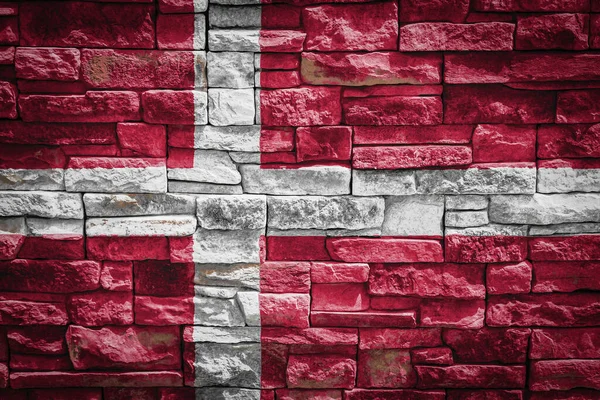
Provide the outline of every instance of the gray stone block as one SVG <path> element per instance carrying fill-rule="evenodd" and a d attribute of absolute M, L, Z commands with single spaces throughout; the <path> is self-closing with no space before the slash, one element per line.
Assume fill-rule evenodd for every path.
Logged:
<path fill-rule="evenodd" d="M 384 212 L 384 199 L 380 197 L 358 197 L 346 196 L 336 197 L 314 196 L 287 196 L 283 197 L 268 197 L 269 218 L 268 227 L 284 230 L 289 229 L 342 229 L 355 230 L 380 227 L 383 222 Z"/>
<path fill-rule="evenodd" d="M 266 225 L 266 216 L 267 212 L 266 197 L 257 195 L 246 195 L 236 196 L 226 195 L 222 196 L 214 195 L 209 196 L 197 196 L 197 217 L 201 227 L 207 229 L 237 230 L 244 229 L 264 229 Z"/>
<path fill-rule="evenodd" d="M 257 165 L 240 165 L 240 172 L 242 175 L 242 185 L 245 193 L 254 193 L 278 195 L 338 195 L 349 194 L 350 190 L 350 181 L 351 173 L 349 168 L 337 166 L 319 166 L 296 169 L 272 169 L 262 168 Z"/>
<path fill-rule="evenodd" d="M 444 213 L 444 200 L 443 196 L 398 196 L 386 198 L 385 205 L 385 218 L 382 229 L 382 235 L 399 236 L 440 236 L 443 234 L 442 227 L 442 221 Z"/>
<path fill-rule="evenodd" d="M 195 346 L 195 359 L 194 363 L 195 377 L 194 386 L 198 387 L 213 386 L 223 386 L 253 388 L 260 388 L 261 354 L 261 345 L 257 343 L 255 344 L 228 344 L 206 343 L 197 343 Z"/>
<path fill-rule="evenodd" d="M 80 219 L 84 218 L 83 204 L 81 194 L 75 193 L 52 192 L 36 191 L 7 191 L 5 192 L 0 192 L 0 217 L 25 216 L 33 216 L 47 218 Z"/>

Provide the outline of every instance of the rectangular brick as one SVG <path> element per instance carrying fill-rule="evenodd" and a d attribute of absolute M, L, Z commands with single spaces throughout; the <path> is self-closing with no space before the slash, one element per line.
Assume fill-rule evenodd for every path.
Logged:
<path fill-rule="evenodd" d="M 122 50 L 102 49 L 83 49 L 81 59 L 82 79 L 89 87 L 96 88 L 141 89 L 193 89 L 195 84 L 195 55 L 191 52 Z"/>
<path fill-rule="evenodd" d="M 154 6 L 139 4 L 106 4 L 100 3 L 48 1 L 22 4 L 19 11 L 19 24 L 21 28 L 21 45 L 30 46 L 56 46 L 67 47 L 71 46 L 129 48 L 153 48 L 155 35 L 154 28 Z"/>
<path fill-rule="evenodd" d="M 94 92 L 88 92 L 84 95 L 26 95 L 20 96 L 19 108 L 22 119 L 27 122 L 116 122 L 140 119 L 139 109 L 140 105 L 138 94 L 134 92 L 98 91 Z"/>
<path fill-rule="evenodd" d="M 555 95 L 551 92 L 541 92 L 516 90 L 499 85 L 457 86 L 445 86 L 444 95 L 444 123 L 452 124 L 481 123 L 525 124 L 534 123 L 553 123 L 555 116 L 554 101 Z M 503 107 L 497 107 L 500 103 Z"/>
<path fill-rule="evenodd" d="M 359 99 L 348 99 L 343 102 L 344 116 L 344 123 L 354 125 L 434 125 L 441 124 L 442 120 L 442 102 L 440 97 L 390 96 L 392 97 L 378 97 Z"/>
<path fill-rule="evenodd" d="M 404 25 L 400 30 L 400 51 L 505 51 L 513 49 L 513 37 L 515 26 L 509 23 L 499 22 L 486 22 L 471 24 L 459 24 L 426 22 Z"/>
<path fill-rule="evenodd" d="M 533 54 L 526 52 L 492 52 L 479 54 L 475 53 L 451 54 L 445 56 L 445 70 L 444 74 L 445 82 L 453 84 L 482 83 L 534 82 L 557 81 L 584 81 L 596 80 L 600 78 L 600 73 L 595 67 L 600 59 L 600 55 L 594 54 L 560 53 L 539 53 Z"/>

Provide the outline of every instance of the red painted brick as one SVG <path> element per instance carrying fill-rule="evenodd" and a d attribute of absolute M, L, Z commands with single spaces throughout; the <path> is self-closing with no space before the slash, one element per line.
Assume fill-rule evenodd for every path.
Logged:
<path fill-rule="evenodd" d="M 368 311 L 370 312 L 342 312 L 320 311 L 313 311 L 311 314 L 311 325 L 325 327 L 416 327 L 416 315 L 414 311 L 396 312 Z"/>
<path fill-rule="evenodd" d="M 342 391 L 338 390 L 329 390 L 325 389 L 321 390 L 298 390 L 280 389 L 276 391 L 277 395 L 277 399 L 286 400 L 342 400 Z M 264 400 L 262 396 L 260 400 Z"/>
<path fill-rule="evenodd" d="M 600 368 L 600 360 L 549 360 L 547 361 L 537 361 L 532 363 L 530 371 L 530 378 L 529 385 L 530 389 L 536 391 L 559 390 L 566 390 L 576 388 L 588 388 L 600 390 L 600 377 L 597 372 Z"/>
<path fill-rule="evenodd" d="M 494 51 L 505 51 L 513 49 L 513 40 L 514 24 L 499 22 L 486 22 L 470 24 L 433 23 L 429 22 L 404 25 L 400 30 L 400 51 Z"/>
<path fill-rule="evenodd" d="M 296 70 L 300 66 L 300 62 L 299 55 L 295 54 L 283 53 L 260 53 L 260 70 Z"/>
<path fill-rule="evenodd" d="M 41 169 L 64 168 L 66 165 L 66 157 L 60 148 L 41 146 L 13 145 L 4 145 L 0 150 L 0 168 L 33 169 Z"/>
<path fill-rule="evenodd" d="M 261 127 L 260 142 L 260 151 L 264 153 L 265 152 L 290 151 L 294 149 L 295 145 L 294 136 L 294 131 L 292 128 L 288 127 L 277 128 Z"/>
<path fill-rule="evenodd" d="M 417 377 L 411 363 L 411 357 L 408 350 L 396 349 L 380 349 L 378 350 L 363 350 L 359 351 L 358 359 L 357 380 L 357 386 L 365 388 L 384 388 L 388 387 L 399 388 L 413 387 L 417 381 Z"/>
<path fill-rule="evenodd" d="M 491 264 L 487 266 L 486 282 L 488 294 L 507 294 L 530 293 L 532 284 L 532 266 L 528 261 L 518 263 L 498 264 Z"/>
<path fill-rule="evenodd" d="M 26 237 L 24 242 L 18 254 L 18 258 L 31 259 L 41 259 L 76 260 L 85 258 L 85 241 L 83 237 L 79 235 L 72 236 L 54 235 L 49 235 L 41 237 Z"/>
<path fill-rule="evenodd" d="M 356 345 L 358 342 L 358 333 L 357 329 L 345 328 L 334 328 L 330 329 L 324 328 L 309 328 L 305 329 L 289 328 L 263 327 L 261 330 L 261 343 L 276 343 L 290 345 L 325 345 L 329 346 L 338 345 Z"/>
<path fill-rule="evenodd" d="M 316 53 L 302 52 L 301 67 L 302 80 L 308 84 L 360 86 L 406 84 L 435 84 L 441 82 L 441 71 L 442 57 L 437 54 L 413 55 L 397 52 L 345 53 L 347 52 L 325 53 Z"/>
<path fill-rule="evenodd" d="M 123 292 L 106 292 L 99 291 L 91 293 L 70 295 L 67 305 L 70 321 L 78 325 L 87 326 L 118 325 L 127 325 L 132 324 L 134 319 L 133 312 L 133 297 L 131 293 Z"/>
<path fill-rule="evenodd" d="M 362 99 L 353 99 L 345 100 L 343 104 L 344 112 L 344 122 L 353 125 L 434 125 L 441 124 L 442 120 L 442 103 L 440 97 L 391 96 L 393 97 L 377 97 Z"/>
<path fill-rule="evenodd" d="M 378 296 L 373 298 L 372 296 L 370 304 L 371 308 L 375 310 L 403 310 L 418 309 L 420 305 L 422 299 L 413 297 L 389 296 Z"/>
<path fill-rule="evenodd" d="M 35 123 L 25 123 L 21 121 L 5 121 L 0 121 L 0 142 L 5 143 L 28 144 L 64 145 L 87 144 L 109 144 L 116 143 L 115 128 L 114 124 L 57 124 Z"/>
<path fill-rule="evenodd" d="M 529 355 L 530 359 L 552 359 L 556 358 L 565 359 L 579 359 L 590 358 L 595 359 L 600 358 L 600 328 L 573 328 L 569 329 L 555 328 L 547 328 L 545 329 L 534 329 L 531 336 L 531 345 Z"/>
<path fill-rule="evenodd" d="M 279 344 L 269 343 L 265 343 L 261 345 L 261 388 L 281 388 L 286 387 L 286 369 L 289 352 L 288 346 Z"/>
<path fill-rule="evenodd" d="M 389 1 L 384 3 L 343 5 L 338 6 L 322 5 L 304 9 L 302 18 L 307 35 L 306 50 L 333 51 L 370 50 L 397 50 L 398 32 L 398 10 L 396 2 Z"/>
<path fill-rule="evenodd" d="M 59 389 L 31 389 L 21 392 L 25 392 L 29 394 L 28 400 L 42 400 L 46 399 L 59 400 L 72 400 L 76 399 L 85 400 L 102 400 L 102 388 L 95 389 L 85 388 L 61 388 Z M 111 400 L 117 400 L 116 398 Z"/>
<path fill-rule="evenodd" d="M 362 328 L 360 331 L 360 349 L 391 349 L 396 348 L 403 349 L 407 349 L 415 347 L 428 347 L 441 346 L 441 329 L 437 328 L 399 329 L 390 328 L 386 329 L 374 328 Z"/>
<path fill-rule="evenodd" d="M 301 126 L 324 125 L 336 125 L 340 123 L 342 114 L 339 102 L 340 94 L 340 88 L 310 87 L 297 88 L 272 90 L 260 90 L 261 123 L 265 125 L 276 126 Z"/>
<path fill-rule="evenodd" d="M 556 121 L 559 123 L 587 123 L 600 122 L 600 90 L 582 90 L 580 91 L 566 91 L 558 93 L 557 102 Z"/>
<path fill-rule="evenodd" d="M 291 355 L 288 361 L 287 372 L 286 372 L 288 387 L 293 388 L 346 388 L 350 389 L 354 387 L 356 374 L 356 361 L 352 359 L 339 356 L 328 355 L 312 356 Z"/>
<path fill-rule="evenodd" d="M 600 320 L 600 298 L 594 293 L 574 293 L 572 294 L 543 294 L 521 295 L 493 296 L 488 300 L 486 316 L 488 326 L 538 326 L 561 327 L 593 326 L 598 324 Z"/>
<path fill-rule="evenodd" d="M 142 93 L 143 118 L 145 122 L 160 124 L 194 124 L 195 120 L 194 105 L 194 95 L 192 91 L 151 90 Z"/>
<path fill-rule="evenodd" d="M 0 65 L 10 65 L 14 64 L 15 52 L 15 47 L 9 46 L 1 46 L 0 49 Z"/>
<path fill-rule="evenodd" d="M 396 295 L 407 296 L 430 297 L 481 298 L 485 298 L 484 265 L 470 264 L 449 264 L 443 263 L 435 264 L 418 263 L 420 264 L 376 264 L 372 266 L 369 282 L 369 293 L 373 295 L 392 296 Z"/>
<path fill-rule="evenodd" d="M 377 97 L 402 96 L 416 96 L 441 95 L 443 91 L 443 86 L 431 84 L 432 85 L 380 85 L 374 86 L 352 87 L 344 88 L 343 93 L 343 97 L 353 97 L 358 98 L 374 96 Z"/>
<path fill-rule="evenodd" d="M 600 260 L 600 235 L 578 235 L 577 236 L 553 237 L 532 238 L 529 242 L 530 259 L 537 261 L 571 261 Z"/>
<path fill-rule="evenodd" d="M 422 0 L 400 0 L 400 22 L 440 21 L 459 22 L 464 21 L 469 10 L 469 0 L 439 0 L 423 2 Z"/>
<path fill-rule="evenodd" d="M 18 4 L 14 2 L 0 2 L 0 15 L 4 16 L 13 15 L 17 15 L 18 13 Z"/>
<path fill-rule="evenodd" d="M 100 283 L 103 289 L 113 291 L 129 291 L 133 289 L 133 271 L 131 262 L 109 261 L 104 261 L 102 267 L 100 278 Z"/>
<path fill-rule="evenodd" d="M 0 82 L 0 118 L 17 119 L 17 108 L 16 110 L 17 94 L 16 87 L 12 83 L 6 82 Z"/>
<path fill-rule="evenodd" d="M 261 322 L 261 326 L 273 326 L 288 327 L 305 328 L 309 328 L 310 298 L 309 294 L 274 294 L 262 293 L 259 295 Z"/>
<path fill-rule="evenodd" d="M 475 0 L 473 6 L 475 10 L 480 11 L 516 12 L 570 12 L 589 11 L 589 2 L 586 0 L 563 0 L 559 2 L 550 2 L 543 0 L 509 0 L 505 1 L 491 0 Z"/>
<path fill-rule="evenodd" d="M 261 154 L 260 159 L 260 164 L 296 164 L 297 159 L 296 158 L 296 152 L 273 152 L 271 153 L 265 153 Z"/>
<path fill-rule="evenodd" d="M 517 90 L 498 85 L 480 85 L 476 86 L 446 86 L 444 92 L 444 123 L 452 124 L 479 123 L 490 123 L 521 124 L 554 122 L 555 113 L 554 108 L 554 94 L 550 92 L 538 92 Z M 502 103 L 502 107 L 497 106 Z"/>
<path fill-rule="evenodd" d="M 456 361 L 460 363 L 479 363 L 498 362 L 507 364 L 516 363 L 522 363 L 526 362 L 528 342 L 530 333 L 530 329 L 514 329 L 485 328 L 476 330 L 450 329 L 444 330 L 443 335 L 444 343 L 452 349 Z"/>
<path fill-rule="evenodd" d="M 326 127 L 298 128 L 296 131 L 296 150 L 298 162 L 315 160 L 320 161 L 349 160 L 351 156 L 352 144 L 352 127 Z"/>
<path fill-rule="evenodd" d="M 361 311 L 369 309 L 369 297 L 366 285 L 361 283 L 334 283 L 330 284 L 313 284 L 311 290 L 311 310 L 328 311 Z"/>
<path fill-rule="evenodd" d="M 159 0 L 158 3 L 159 9 L 161 13 L 194 13 L 195 11 L 194 4 L 194 0 Z"/>
<path fill-rule="evenodd" d="M 73 365 L 78 370 L 84 370 L 98 368 L 144 370 L 162 370 L 179 369 L 181 361 L 179 331 L 179 327 L 106 327 L 99 329 L 90 329 L 71 325 L 65 335 Z"/>
<path fill-rule="evenodd" d="M 415 126 L 358 126 L 354 127 L 354 144 L 426 144 L 468 144 L 471 140 L 471 136 L 473 131 L 473 127 L 468 125 L 438 125 L 425 127 Z"/>
<path fill-rule="evenodd" d="M 600 15 L 596 14 L 590 14 L 590 48 L 595 49 L 600 48 Z"/>
<path fill-rule="evenodd" d="M 369 264 L 354 263 L 356 264 L 348 263 L 311 263 L 311 281 L 314 283 L 353 283 L 367 282 L 369 277 Z"/>
<path fill-rule="evenodd" d="M 57 293 L 66 293 L 93 290 L 99 288 L 100 263 L 93 261 L 61 261 L 55 260 L 41 261 L 20 259 L 18 260 L 0 262 L 0 274 L 3 278 L 0 282 L 0 290 L 15 291 L 23 291 Z"/>
<path fill-rule="evenodd" d="M 86 239 L 86 245 L 89 258 L 99 260 L 123 261 L 152 259 L 165 260 L 169 259 L 169 247 L 167 238 L 163 237 L 90 237 Z"/>
<path fill-rule="evenodd" d="M 79 386 L 94 387 L 119 386 L 135 387 L 154 386 L 181 386 L 182 374 L 177 371 L 147 371 L 145 372 L 21 372 L 12 374 L 11 379 L 11 386 L 18 389 L 25 388 L 64 387 L 75 387 Z"/>
<path fill-rule="evenodd" d="M 260 75 L 260 87 L 269 89 L 290 88 L 300 86 L 301 82 L 300 75 L 298 71 L 261 71 L 259 77 Z"/>
<path fill-rule="evenodd" d="M 578 290 L 600 290 L 600 262 L 583 262 L 570 261 L 566 262 L 536 262 L 533 264 L 534 278 L 532 291 L 537 293 L 550 292 L 572 292 Z"/>
<path fill-rule="evenodd" d="M 333 259 L 346 262 L 443 262 L 443 257 L 440 241 L 421 239 L 367 238 L 329 238 L 327 241 L 327 247 Z"/>
<path fill-rule="evenodd" d="M 325 246 L 326 238 L 317 236 L 267 236 L 267 259 L 277 261 L 289 261 L 296 260 L 300 261 L 311 260 L 330 260 L 330 257 Z"/>
<path fill-rule="evenodd" d="M 15 69 L 17 78 L 23 79 L 40 80 L 76 81 L 79 77 L 80 61 L 80 51 L 76 49 L 44 48 L 17 48 L 15 58 Z"/>
<path fill-rule="evenodd" d="M 455 390 L 448 390 L 446 399 L 449 400 L 523 400 L 523 392 L 519 390 L 474 390 L 459 389 Z"/>
<path fill-rule="evenodd" d="M 482 300 L 464 300 L 442 299 L 424 299 L 420 306 L 420 325 L 424 327 L 445 327 L 467 329 L 483 328 L 484 323 L 485 302 Z"/>
<path fill-rule="evenodd" d="M 135 291 L 136 295 L 162 296 L 178 296 L 193 295 L 193 287 L 194 267 L 194 263 L 180 264 L 173 264 L 168 261 L 153 261 L 135 261 L 133 264 L 133 274 L 135 278 Z"/>
<path fill-rule="evenodd" d="M 87 88 L 85 84 L 81 81 L 68 82 L 62 81 L 40 81 L 18 80 L 17 85 L 20 93 L 23 94 L 29 93 L 34 94 L 85 94 Z"/>
<path fill-rule="evenodd" d="M 66 327 L 50 326 L 45 326 L 42 330 L 35 326 L 30 327 L 11 327 L 7 333 L 7 338 L 11 353 L 26 354 L 58 355 L 67 354 L 67 349 L 65 339 Z"/>
<path fill-rule="evenodd" d="M 354 389 L 350 391 L 345 390 L 345 400 L 394 400 L 398 399 L 417 400 L 445 400 L 445 391 L 426 391 L 406 389 L 376 390 L 368 389 Z"/>
<path fill-rule="evenodd" d="M 46 2 L 21 4 L 19 12 L 19 24 L 21 28 L 21 45 L 30 46 L 67 46 L 129 48 L 154 48 L 154 5 L 144 5 L 128 4 L 125 11 L 123 5 L 119 4 L 85 3 L 50 1 Z"/>
<path fill-rule="evenodd" d="M 600 157 L 600 125 L 541 125 L 538 129 L 538 143 L 537 156 L 540 158 L 571 158 Z"/>
<path fill-rule="evenodd" d="M 411 357 L 412 364 L 448 365 L 453 365 L 453 357 L 451 349 L 447 347 L 437 347 L 435 348 L 415 349 L 410 351 Z"/>
<path fill-rule="evenodd" d="M 311 285 L 310 276 L 310 264 L 299 262 L 265 262 L 261 264 L 260 273 L 260 291 L 263 293 L 309 293 Z"/>
<path fill-rule="evenodd" d="M 260 30 L 259 44 L 262 52 L 302 52 L 306 36 L 306 33 L 294 30 L 263 30 Z"/>
<path fill-rule="evenodd" d="M 300 344 L 298 345 L 290 345 L 290 354 L 325 354 L 323 353 L 332 354 L 346 356 L 356 358 L 357 354 L 357 349 L 355 345 L 321 345 L 323 344 L 313 345 Z"/>
<path fill-rule="evenodd" d="M 599 56 L 594 54 L 564 53 L 492 52 L 481 54 L 471 53 L 446 55 L 445 60 L 445 81 L 452 84 L 475 83 L 539 82 L 554 81 L 586 81 L 598 79 L 599 73 L 594 67 L 598 62 Z"/>
<path fill-rule="evenodd" d="M 117 134 L 123 157 L 124 156 L 162 157 L 166 157 L 166 130 L 164 126 L 160 125 L 153 125 L 141 123 L 119 123 L 117 126 Z"/>
<path fill-rule="evenodd" d="M 515 46 L 517 50 L 552 49 L 575 50 L 584 50 L 588 48 L 589 16 L 586 14 L 553 14 L 540 16 L 518 17 L 517 24 Z"/>
<path fill-rule="evenodd" d="M 82 53 L 81 65 L 82 69 L 82 80 L 91 88 L 145 89 L 152 89 L 156 88 L 169 89 L 192 89 L 194 85 L 195 70 L 194 65 L 194 57 L 193 52 L 156 51 L 121 50 L 102 49 L 84 49 Z"/>
<path fill-rule="evenodd" d="M 485 163 L 502 162 L 522 162 L 535 161 L 536 141 L 536 126 L 490 125 L 478 125 L 473 134 L 473 161 Z"/>
<path fill-rule="evenodd" d="M 44 95 L 28 95 L 20 96 L 19 103 L 19 108 L 22 119 L 27 122 L 116 122 L 139 119 L 139 98 L 135 92 L 98 91 L 96 92 L 88 92 L 84 95 L 62 95 L 58 96 Z"/>
<path fill-rule="evenodd" d="M 427 167 L 447 167 L 464 165 L 468 165 L 473 161 L 472 158 L 471 148 L 467 146 L 443 146 L 430 145 L 426 146 L 389 146 L 367 147 L 358 147 L 353 150 L 353 158 L 352 162 L 353 168 L 360 169 L 377 169 L 384 170 L 407 169 L 417 169 Z"/>
<path fill-rule="evenodd" d="M 5 45 L 19 45 L 19 37 L 18 18 L 10 16 L 2 16 L 0 19 L 0 44 Z"/>
<path fill-rule="evenodd" d="M 165 297 L 135 296 L 135 323 L 139 325 L 156 325 L 160 326 L 171 325 L 194 324 L 194 305 L 192 296 L 176 297 Z"/>
<path fill-rule="evenodd" d="M 445 238 L 445 251 L 446 261 L 462 263 L 487 263 L 508 262 L 523 261 L 527 256 L 527 238 L 511 236 L 472 236 L 450 235 Z"/>
<path fill-rule="evenodd" d="M 69 321 L 64 303 L 60 302 L 39 302 L 24 300 L 0 300 L 0 325 L 66 325 Z"/>
<path fill-rule="evenodd" d="M 174 14 L 168 15 L 159 14 L 157 18 L 156 29 L 157 43 L 159 49 L 188 50 L 194 49 L 195 14 Z"/>
<path fill-rule="evenodd" d="M 25 236 L 18 234 L 0 234 L 0 260 L 11 260 L 17 257 L 17 255 L 21 248 L 25 240 Z"/>
<path fill-rule="evenodd" d="M 298 28 L 302 25 L 300 21 L 302 10 L 301 8 L 286 4 L 273 4 L 271 5 L 263 5 L 261 9 L 261 27 L 264 29 L 283 29 Z"/>
<path fill-rule="evenodd" d="M 453 366 L 442 367 L 432 366 L 416 366 L 415 368 L 419 377 L 418 387 L 423 388 L 505 388 L 524 387 L 525 383 L 526 373 L 525 366 L 472 365 L 457 365 Z"/>
<path fill-rule="evenodd" d="M 13 354 L 11 358 L 9 365 L 11 372 L 22 371 L 65 371 L 72 370 L 73 368 L 69 357 L 65 355 L 55 356 L 33 355 L 27 355 Z"/>

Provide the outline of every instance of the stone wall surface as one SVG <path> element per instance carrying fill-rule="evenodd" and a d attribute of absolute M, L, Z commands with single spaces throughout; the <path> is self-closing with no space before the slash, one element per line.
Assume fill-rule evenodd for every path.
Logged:
<path fill-rule="evenodd" d="M 81 0 L 0 2 L 0 399 L 15 400 L 445 400 L 599 400 L 600 396 L 600 0 Z"/>

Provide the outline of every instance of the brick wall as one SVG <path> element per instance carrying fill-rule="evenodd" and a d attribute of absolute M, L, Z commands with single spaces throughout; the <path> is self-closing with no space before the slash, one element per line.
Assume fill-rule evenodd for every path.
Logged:
<path fill-rule="evenodd" d="M 0 2 L 0 399 L 195 400 L 590 400 L 600 398 L 600 4 L 597 0 L 428 0 L 358 1 L 163 0 L 65 1 Z"/>

